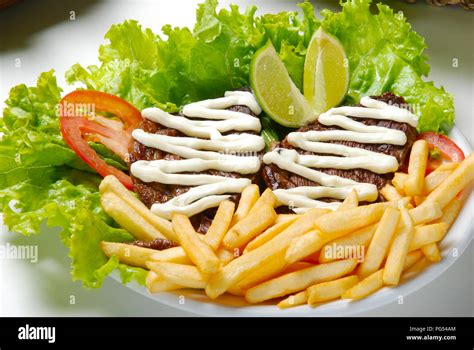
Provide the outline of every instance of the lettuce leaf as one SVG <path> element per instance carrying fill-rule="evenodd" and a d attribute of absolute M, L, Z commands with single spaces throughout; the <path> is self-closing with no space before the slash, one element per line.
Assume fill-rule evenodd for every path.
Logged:
<path fill-rule="evenodd" d="M 370 0 L 350 0 L 342 2 L 342 12 L 321 11 L 322 19 L 317 18 L 309 1 L 299 4 L 302 14 L 293 11 L 256 16 L 256 6 L 241 10 L 235 5 L 219 10 L 217 0 L 208 0 L 197 7 L 195 25 L 192 29 L 164 26 L 160 35 L 140 26 L 137 21 L 129 20 L 112 26 L 105 35 L 106 43 L 99 48 L 100 64 L 84 67 L 76 63 L 66 73 L 67 82 L 89 89 L 107 92 L 122 97 L 139 109 L 155 105 L 172 113 L 188 102 L 220 96 L 227 90 L 249 86 L 249 67 L 253 54 L 268 40 L 272 41 L 295 84 L 302 90 L 305 53 L 313 33 L 321 26 L 341 41 L 348 56 L 351 80 L 346 103 L 355 103 L 363 96 L 391 91 L 404 97 L 420 117 L 419 130 L 448 132 L 454 121 L 453 99 L 450 94 L 423 79 L 429 71 L 423 38 L 413 31 L 402 14 L 395 14 L 388 6 L 378 4 L 373 15 Z M 144 284 L 146 271 L 121 264 L 116 258 L 106 259 L 99 247 L 100 240 L 129 241 L 134 238 L 114 222 L 101 208 L 98 190 L 100 177 L 74 154 L 61 138 L 56 108 L 63 92 L 57 84 L 53 70 L 40 75 L 36 86 L 18 85 L 11 90 L 0 123 L 0 209 L 4 214 L 4 221 L 10 230 L 27 235 L 39 233 L 42 223 L 61 228 L 60 238 L 70 249 L 72 277 L 82 281 L 85 287 L 97 288 L 111 271 L 118 269 L 124 283 L 134 280 Z M 287 130 L 262 115 L 263 133 L 267 144 L 282 137 Z M 110 164 L 125 170 L 125 165 L 100 144 L 90 144 Z"/>
<path fill-rule="evenodd" d="M 119 264 L 118 259 L 108 259 L 99 248 L 99 242 L 104 240 L 125 242 L 135 239 L 126 231 L 119 228 L 116 224 L 101 208 L 98 187 L 101 178 L 86 166 L 64 142 L 60 134 L 56 107 L 60 99 L 61 90 L 57 85 L 53 71 L 41 74 L 35 87 L 17 86 L 12 89 L 0 122 L 0 131 L 2 135 L 0 142 L 0 209 L 3 213 L 4 224 L 11 230 L 26 235 L 39 233 L 44 221 L 49 227 L 61 227 L 60 238 L 70 249 L 70 254 L 73 280 L 82 280 L 85 287 L 98 287 L 109 272 L 118 267 L 124 283 L 134 279 L 144 284 L 144 270 Z M 110 154 L 102 150 L 107 160 L 118 163 Z"/>
<path fill-rule="evenodd" d="M 350 84 L 346 103 L 355 103 L 359 101 L 360 97 L 368 95 L 378 95 L 384 92 L 392 92 L 403 97 L 419 117 L 418 131 L 431 131 L 448 133 L 454 122 L 454 98 L 442 88 L 436 88 L 432 82 L 426 82 L 421 78 L 428 75 L 429 71 L 428 59 L 424 52 L 426 45 L 424 39 L 410 28 L 411 26 L 401 12 L 394 14 L 392 9 L 386 5 L 377 4 L 378 14 L 372 14 L 370 10 L 370 0 L 350 0 L 342 4 L 342 11 L 338 13 L 323 10 L 321 24 L 323 28 L 340 40 L 344 47 L 349 61 L 350 75 Z"/>

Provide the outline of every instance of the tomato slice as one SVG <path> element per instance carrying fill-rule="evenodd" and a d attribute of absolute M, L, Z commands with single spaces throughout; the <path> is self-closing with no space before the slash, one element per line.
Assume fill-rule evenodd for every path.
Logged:
<path fill-rule="evenodd" d="M 460 162 L 464 160 L 465 156 L 463 152 L 452 140 L 445 136 L 434 132 L 424 132 L 419 135 L 418 138 L 427 141 L 430 151 L 430 156 L 428 160 L 427 169 L 427 173 L 429 173 L 436 169 L 443 161 L 454 162 Z M 435 156 L 438 152 L 439 156 Z"/>
<path fill-rule="evenodd" d="M 67 95 L 61 100 L 60 113 L 61 133 L 66 143 L 75 151 L 77 155 L 102 176 L 115 175 L 127 188 L 133 189 L 132 178 L 120 170 L 108 164 L 89 146 L 88 141 L 100 142 L 127 162 L 128 148 L 132 139 L 131 134 L 133 130 L 137 128 L 142 118 L 140 112 L 126 101 L 116 96 L 97 91 L 78 90 Z M 119 121 L 95 115 L 95 111 L 109 113 L 117 117 Z"/>

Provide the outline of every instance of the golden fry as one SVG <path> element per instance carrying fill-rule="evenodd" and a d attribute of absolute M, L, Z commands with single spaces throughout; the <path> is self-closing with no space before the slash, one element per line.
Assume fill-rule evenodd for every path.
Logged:
<path fill-rule="evenodd" d="M 439 262 L 442 258 L 439 248 L 437 243 L 431 243 L 420 248 L 423 254 L 429 261 L 434 262 Z"/>
<path fill-rule="evenodd" d="M 393 186 L 387 184 L 387 185 L 383 187 L 380 191 L 380 193 L 385 199 L 389 201 L 398 200 L 403 198 L 402 194 L 399 193 L 397 189 Z"/>
<path fill-rule="evenodd" d="M 122 227 L 128 231 L 139 240 L 150 241 L 159 238 L 166 238 L 165 236 L 140 215 L 137 211 L 130 207 L 120 198 L 114 192 L 107 192 L 102 194 L 100 198 L 103 209 L 109 215 Z"/>
<path fill-rule="evenodd" d="M 342 299 L 349 299 L 358 300 L 363 298 L 373 293 L 382 288 L 384 284 L 383 279 L 383 269 L 381 269 L 367 277 L 351 288 L 342 294 Z"/>
<path fill-rule="evenodd" d="M 408 177 L 408 174 L 404 173 L 396 172 L 393 177 L 392 182 L 393 185 L 400 194 L 405 195 L 404 188 L 404 184 Z"/>
<path fill-rule="evenodd" d="M 217 250 L 220 245 L 223 238 L 227 232 L 230 226 L 233 217 L 235 206 L 233 202 L 227 200 L 222 202 L 221 202 L 219 206 L 211 224 L 204 238 L 206 243 L 215 251 Z"/>
<path fill-rule="evenodd" d="M 400 216 L 400 212 L 392 208 L 387 208 L 384 213 L 373 237 L 368 247 L 368 249 L 363 262 L 359 267 L 357 273 L 361 280 L 365 278 L 378 270 L 387 254 L 394 234 L 397 228 Z"/>
<path fill-rule="evenodd" d="M 447 179 L 443 182 L 427 196 L 426 202 L 436 202 L 442 209 L 457 196 L 456 195 L 474 180 L 474 153 L 464 159 L 454 171 L 449 175 Z"/>
<path fill-rule="evenodd" d="M 246 216 L 247 216 L 250 211 L 259 198 L 260 197 L 260 193 L 258 185 L 253 184 L 246 187 L 243 191 L 240 198 L 239 204 L 235 212 L 231 223 L 231 227 L 241 220 Z"/>
<path fill-rule="evenodd" d="M 356 285 L 359 281 L 358 276 L 352 275 L 335 280 L 318 284 L 312 286 L 307 289 L 308 301 L 308 305 L 314 305 L 318 303 L 338 298 L 349 289 Z"/>
<path fill-rule="evenodd" d="M 222 247 L 216 251 L 216 254 L 219 259 L 221 263 L 221 266 L 224 266 L 235 258 L 236 258 L 234 252 L 228 250 Z"/>
<path fill-rule="evenodd" d="M 409 213 L 412 219 L 415 226 L 416 226 L 430 222 L 439 218 L 443 215 L 441 208 L 438 204 L 434 202 L 428 203 L 425 200 L 423 205 L 409 210 Z"/>
<path fill-rule="evenodd" d="M 307 302 L 308 298 L 307 292 L 306 291 L 302 291 L 294 295 L 291 295 L 277 304 L 278 307 L 282 309 L 288 308 L 304 304 Z"/>
<path fill-rule="evenodd" d="M 166 291 L 170 291 L 179 289 L 183 288 L 183 287 L 174 283 L 167 281 L 163 278 L 152 271 L 149 271 L 147 275 L 146 282 L 146 284 L 147 288 L 150 293 L 156 293 Z"/>
<path fill-rule="evenodd" d="M 357 260 L 354 259 L 350 260 L 344 260 L 318 265 L 281 276 L 268 281 L 247 290 L 245 294 L 245 299 L 250 303 L 256 303 L 297 292 L 301 291 L 314 284 L 333 280 L 343 276 L 351 272 L 357 266 Z"/>
<path fill-rule="evenodd" d="M 141 247 L 129 244 L 123 243 L 101 241 L 101 248 L 105 255 L 109 257 L 116 255 L 120 262 L 128 265 L 146 268 L 146 261 L 149 260 L 152 255 L 158 251 L 155 250 Z"/>
<path fill-rule="evenodd" d="M 243 247 L 251 240 L 260 234 L 271 225 L 275 220 L 277 215 L 274 208 L 277 198 L 270 189 L 267 189 L 258 200 L 252 208 L 248 215 L 241 220 L 230 229 L 225 236 L 223 242 L 224 246 L 229 249 Z"/>
<path fill-rule="evenodd" d="M 340 257 L 334 255 L 334 248 L 339 249 L 345 252 L 353 252 L 362 249 L 357 247 L 364 247 L 364 252 L 365 252 L 377 228 L 377 224 L 373 224 L 363 228 L 337 239 L 324 245 L 321 249 L 321 253 L 319 257 L 319 263 L 325 263 L 336 260 L 340 259 Z M 341 258 L 346 259 L 351 258 L 345 255 Z"/>
<path fill-rule="evenodd" d="M 443 223 L 447 225 L 448 229 L 450 228 L 456 219 L 460 212 L 462 208 L 462 200 L 455 198 L 444 208 L 442 216 L 437 220 L 436 219 L 435 223 Z"/>
<path fill-rule="evenodd" d="M 422 254 L 421 250 L 414 250 L 416 251 L 409 252 L 406 257 L 403 268 L 403 272 L 404 272 L 410 268 L 415 264 L 421 259 L 423 258 L 423 252 Z"/>
<path fill-rule="evenodd" d="M 440 241 L 444 236 L 447 233 L 448 227 L 445 223 L 437 223 L 435 224 L 426 225 L 422 226 L 415 227 L 415 232 L 413 238 L 409 247 L 409 251 L 417 250 L 426 245 Z"/>
<path fill-rule="evenodd" d="M 154 272 L 164 280 L 169 283 L 172 283 L 181 286 L 185 288 L 204 289 L 206 285 L 208 279 L 207 275 L 203 274 L 194 266 L 177 264 L 173 263 L 159 262 L 147 262 L 148 268 Z"/>
<path fill-rule="evenodd" d="M 294 217 L 285 221 L 281 222 L 270 227 L 261 234 L 255 238 L 247 244 L 244 250 L 244 254 L 251 250 L 253 250 L 258 247 L 269 241 L 279 234 L 293 223 L 298 218 L 295 214 Z"/>
<path fill-rule="evenodd" d="M 300 217 L 301 217 L 301 214 L 278 214 L 276 219 L 275 220 L 274 225 L 281 224 L 279 223 L 285 222 L 289 220 L 293 222 L 294 221 Z M 330 210 L 327 211 L 330 212 Z"/>
<path fill-rule="evenodd" d="M 405 207 L 400 207 L 400 221 L 399 226 L 389 250 L 383 273 L 383 280 L 386 285 L 397 285 L 400 279 L 409 247 L 414 235 L 414 230 L 413 223 L 408 211 Z"/>
<path fill-rule="evenodd" d="M 189 265 L 193 263 L 188 257 L 182 247 L 174 247 L 167 249 L 159 251 L 155 250 L 154 249 L 154 253 L 150 256 L 149 260 L 153 261 L 162 262 L 168 262 Z"/>
<path fill-rule="evenodd" d="M 432 192 L 436 188 L 444 181 L 446 180 L 453 171 L 458 165 L 458 163 L 447 163 L 443 164 L 425 177 L 423 191 L 423 195 L 425 196 Z M 448 168 L 447 169 L 446 165 L 454 165 Z"/>
<path fill-rule="evenodd" d="M 408 177 L 404 183 L 404 190 L 407 196 L 412 196 L 419 195 L 423 192 L 424 179 L 424 175 L 425 175 L 428 157 L 428 143 L 424 140 L 417 140 L 413 145 L 410 155 L 408 169 Z"/>
<path fill-rule="evenodd" d="M 215 254 L 211 247 L 202 240 L 195 231 L 188 217 L 182 214 L 175 213 L 172 220 L 173 228 L 177 235 L 181 246 L 189 257 L 191 261 L 193 261 L 202 273 L 207 274 L 213 274 L 219 269 L 220 261 Z"/>
<path fill-rule="evenodd" d="M 171 222 L 160 217 L 152 213 L 144 204 L 122 185 L 118 179 L 114 175 L 109 175 L 103 179 L 99 187 L 101 195 L 107 192 L 112 192 L 122 199 L 129 207 L 138 213 L 156 229 L 163 235 L 170 240 L 177 242 L 177 238 L 172 228 Z"/>
<path fill-rule="evenodd" d="M 341 211 L 351 209 L 358 207 L 358 197 L 357 192 L 353 189 L 351 192 L 339 206 L 337 209 L 337 211 Z"/>

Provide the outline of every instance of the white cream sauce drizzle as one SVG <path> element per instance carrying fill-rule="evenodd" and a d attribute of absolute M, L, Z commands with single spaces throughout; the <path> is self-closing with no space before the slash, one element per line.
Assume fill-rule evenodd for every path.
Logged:
<path fill-rule="evenodd" d="M 181 132 L 186 137 L 174 137 L 148 133 L 140 129 L 133 130 L 132 137 L 145 146 L 180 156 L 181 160 L 167 160 L 137 161 L 131 165 L 131 174 L 145 182 L 155 182 L 187 186 L 195 186 L 186 192 L 164 203 L 153 203 L 151 210 L 158 215 L 170 219 L 173 213 L 182 213 L 191 216 L 210 208 L 218 206 L 221 201 L 230 197 L 230 193 L 241 193 L 243 189 L 252 182 L 246 178 L 233 178 L 203 174 L 186 174 L 215 170 L 227 172 L 234 172 L 244 175 L 256 173 L 260 167 L 260 161 L 257 155 L 265 146 L 263 138 L 257 135 L 247 133 L 222 135 L 222 133 L 233 131 L 246 131 L 259 132 L 261 128 L 260 120 L 248 114 L 225 109 L 237 105 L 247 106 L 256 116 L 262 112 L 251 92 L 233 91 L 225 93 L 225 97 L 188 104 L 183 109 L 183 116 L 176 116 L 156 108 L 149 108 L 142 111 L 142 117 Z"/>
<path fill-rule="evenodd" d="M 300 154 L 295 150 L 278 148 L 266 154 L 263 159 L 266 164 L 275 164 L 280 168 L 299 175 L 309 180 L 319 183 L 322 186 L 306 186 L 290 189 L 276 189 L 275 193 L 279 199 L 280 204 L 289 206 L 295 211 L 299 213 L 314 207 L 321 207 L 335 209 L 339 206 L 339 202 L 329 203 L 317 200 L 321 198 L 333 198 L 343 200 L 355 188 L 360 201 L 373 201 L 377 199 L 378 193 L 376 186 L 372 184 L 358 182 L 338 176 L 326 174 L 313 168 L 355 169 L 359 168 L 369 170 L 375 173 L 382 174 L 396 171 L 399 165 L 395 157 L 388 155 L 359 148 L 337 144 L 327 143 L 327 141 L 353 141 L 358 143 L 404 145 L 408 139 L 404 132 L 384 127 L 366 125 L 348 117 L 388 120 L 405 123 L 415 127 L 419 119 L 409 111 L 368 97 L 363 97 L 360 102 L 363 107 L 352 107 L 348 106 L 333 108 L 319 116 L 318 121 L 322 124 L 328 126 L 338 126 L 344 130 L 296 132 L 290 133 L 287 137 L 288 142 L 295 147 L 307 151 L 327 155 L 321 156 Z"/>

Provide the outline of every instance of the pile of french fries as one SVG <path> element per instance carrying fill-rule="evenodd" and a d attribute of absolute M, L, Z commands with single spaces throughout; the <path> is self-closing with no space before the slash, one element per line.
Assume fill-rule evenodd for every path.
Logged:
<path fill-rule="evenodd" d="M 206 235 L 196 233 L 188 217 L 181 214 L 175 214 L 170 222 L 154 215 L 132 194 L 125 189 L 115 177 L 107 176 L 100 186 L 102 204 L 105 211 L 138 239 L 149 240 L 162 237 L 176 242 L 180 246 L 160 251 L 134 246 L 126 243 L 102 242 L 102 249 L 108 257 L 115 255 L 124 263 L 148 269 L 147 286 L 151 293 L 189 288 L 204 290 L 208 297 L 214 299 L 226 293 L 243 297 L 250 305 L 274 299 L 281 309 L 303 304 L 314 306 L 340 298 L 358 300 L 386 286 L 398 285 L 403 275 L 418 271 L 430 262 L 436 262 L 442 259 L 438 244 L 447 233 L 461 209 L 466 190 L 474 178 L 474 155 L 470 155 L 461 163 L 445 163 L 426 177 L 425 172 L 428 156 L 428 146 L 424 140 L 415 143 L 412 149 L 407 173 L 396 173 L 391 185 L 387 185 L 381 192 L 387 201 L 366 205 L 359 205 L 356 191 L 352 192 L 336 211 L 314 208 L 303 214 L 277 214 L 274 208 L 278 205 L 276 196 L 268 189 L 261 194 L 257 185 L 250 185 L 243 192 L 237 206 L 231 201 L 222 201 Z M 354 251 L 363 252 L 362 256 L 354 256 Z"/>

